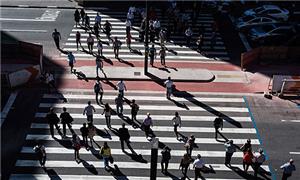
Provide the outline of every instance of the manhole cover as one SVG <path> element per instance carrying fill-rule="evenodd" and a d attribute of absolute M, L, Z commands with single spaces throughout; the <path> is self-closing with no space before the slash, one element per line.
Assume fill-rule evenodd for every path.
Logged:
<path fill-rule="evenodd" d="M 141 72 L 134 72 L 134 76 L 140 76 L 141 74 Z"/>

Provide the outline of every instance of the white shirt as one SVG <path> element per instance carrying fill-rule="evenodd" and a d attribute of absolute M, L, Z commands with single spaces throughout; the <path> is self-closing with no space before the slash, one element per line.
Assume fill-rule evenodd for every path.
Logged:
<path fill-rule="evenodd" d="M 263 154 L 258 153 L 260 152 L 256 152 L 254 155 L 255 158 L 257 163 L 258 163 L 262 164 L 265 160 L 265 155 Z"/>
<path fill-rule="evenodd" d="M 178 117 L 176 116 L 171 120 L 173 121 L 173 125 L 177 125 L 181 126 L 181 118 L 179 115 Z"/>
<path fill-rule="evenodd" d="M 200 168 L 204 167 L 205 164 L 203 160 L 202 159 L 198 159 L 198 158 L 193 162 L 193 166 L 196 168 Z"/>
<path fill-rule="evenodd" d="M 170 80 L 166 80 L 164 84 L 165 84 L 167 88 L 172 88 L 173 82 Z"/>
<path fill-rule="evenodd" d="M 103 45 L 99 43 L 97 45 L 98 50 L 102 50 L 103 49 Z"/>
<path fill-rule="evenodd" d="M 133 13 L 129 13 L 128 11 L 127 18 L 128 19 L 134 19 L 134 14 Z"/>
<path fill-rule="evenodd" d="M 192 36 L 193 33 L 191 29 L 190 28 L 186 30 L 185 35 L 188 36 Z"/>
<path fill-rule="evenodd" d="M 125 89 L 125 85 L 124 82 L 119 81 L 117 84 L 118 90 L 124 91 L 123 90 Z"/>
<path fill-rule="evenodd" d="M 160 28 L 161 27 L 160 23 L 161 22 L 157 20 L 156 22 L 155 20 L 153 24 L 154 28 Z"/>

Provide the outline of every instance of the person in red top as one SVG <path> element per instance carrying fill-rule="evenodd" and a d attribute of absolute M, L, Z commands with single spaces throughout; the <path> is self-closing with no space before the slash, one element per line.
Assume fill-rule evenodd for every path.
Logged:
<path fill-rule="evenodd" d="M 248 151 L 245 152 L 243 158 L 243 168 L 246 173 L 250 165 L 252 165 L 252 161 L 253 157 L 252 149 L 250 148 L 249 147 Z"/>

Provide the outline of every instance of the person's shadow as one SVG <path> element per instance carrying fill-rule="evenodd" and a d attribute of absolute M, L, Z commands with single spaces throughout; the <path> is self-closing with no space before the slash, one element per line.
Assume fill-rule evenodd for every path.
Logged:
<path fill-rule="evenodd" d="M 115 163 L 114 168 L 110 167 L 109 170 L 108 170 L 113 177 L 118 180 L 129 180 L 125 174 L 121 172 L 121 171 L 117 165 Z"/>
<path fill-rule="evenodd" d="M 124 153 L 127 155 L 133 160 L 137 162 L 144 163 L 148 163 L 148 161 L 144 159 L 142 155 L 140 154 L 132 153 L 128 153 L 128 152 L 124 150 Z"/>
<path fill-rule="evenodd" d="M 90 172 L 95 175 L 98 175 L 98 172 L 95 167 L 91 164 L 90 164 L 86 161 L 82 159 L 81 160 L 80 158 L 81 162 L 86 169 Z"/>
<path fill-rule="evenodd" d="M 252 179 L 259 180 L 263 180 L 263 178 L 257 177 L 255 177 L 251 174 L 249 174 L 238 167 L 234 166 L 230 166 L 229 168 L 238 175 L 245 179 Z M 270 178 L 266 177 L 265 177 L 266 179 L 271 180 Z"/>
<path fill-rule="evenodd" d="M 58 175 L 54 169 L 44 169 L 47 174 L 51 180 L 62 180 L 59 175 Z"/>
<path fill-rule="evenodd" d="M 78 73 L 78 70 L 77 72 L 75 68 L 73 72 L 79 80 L 86 80 L 84 81 L 88 82 L 88 79 L 84 73 L 80 71 Z"/>
<path fill-rule="evenodd" d="M 130 63 L 131 62 L 126 61 L 123 59 L 119 57 L 117 59 L 119 62 L 123 63 L 132 67 L 134 67 L 134 64 Z"/>

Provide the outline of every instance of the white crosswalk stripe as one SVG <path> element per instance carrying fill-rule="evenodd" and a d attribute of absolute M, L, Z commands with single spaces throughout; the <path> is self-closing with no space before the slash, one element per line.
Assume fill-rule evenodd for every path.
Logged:
<path fill-rule="evenodd" d="M 180 108 L 175 105 L 170 105 L 163 93 L 159 94 L 152 93 L 136 94 L 133 92 L 127 92 L 125 97 L 128 99 L 136 99 L 140 107 L 140 111 L 137 117 L 140 121 L 145 118 L 145 114 L 139 114 L 144 110 L 151 111 L 158 111 L 151 116 L 154 121 L 154 126 L 150 128 L 156 135 L 163 146 L 166 145 L 171 148 L 171 158 L 168 170 L 176 177 L 182 177 L 182 173 L 178 170 L 180 159 L 186 151 L 184 147 L 184 138 L 180 141 L 175 138 L 171 121 L 175 110 L 179 112 L 183 122 L 182 127 L 177 130 L 186 136 L 194 133 L 198 147 L 193 150 L 192 157 L 195 158 L 196 154 L 200 154 L 206 163 L 206 167 L 210 167 L 214 170 L 215 174 L 204 174 L 206 179 L 225 180 L 236 180 L 240 177 L 231 169 L 224 165 L 225 152 L 225 148 L 223 144 L 225 140 L 219 137 L 217 141 L 214 137 L 215 129 L 211 126 L 216 116 L 193 104 L 193 101 L 198 101 L 215 110 L 218 111 L 232 119 L 237 124 L 232 124 L 224 119 L 224 128 L 219 132 L 225 137 L 232 140 L 239 147 L 244 144 L 249 137 L 254 151 L 260 147 L 260 142 L 256 137 L 256 131 L 249 116 L 248 110 L 242 97 L 233 95 L 227 96 L 223 96 L 211 94 L 196 96 L 192 98 L 180 98 L 176 97 L 176 101 L 181 102 L 185 102 L 190 109 L 188 110 Z M 47 156 L 46 167 L 55 170 L 61 179 L 71 179 L 75 177 L 79 179 L 111 179 L 116 177 L 105 174 L 103 160 L 99 160 L 95 157 L 95 153 L 99 153 L 99 148 L 94 149 L 94 151 L 83 148 L 80 149 L 80 157 L 85 161 L 79 164 L 74 161 L 74 151 L 71 145 L 71 132 L 67 130 L 67 137 L 63 138 L 55 131 L 54 139 L 49 132 L 49 127 L 45 118 L 49 107 L 53 106 L 57 108 L 55 111 L 59 115 L 62 107 L 66 107 L 70 114 L 75 119 L 71 126 L 75 133 L 80 134 L 80 130 L 82 123 L 86 122 L 86 117 L 81 113 L 88 100 L 94 102 L 94 95 L 92 91 L 83 91 L 85 92 L 67 90 L 69 91 L 61 91 L 63 94 L 43 94 L 39 107 L 35 115 L 35 119 L 31 125 L 30 130 L 26 136 L 25 142 L 19 154 L 15 165 L 16 169 L 12 173 L 10 180 L 31 180 L 36 179 L 40 180 L 49 179 L 48 175 L 43 174 L 39 171 L 40 165 L 33 148 L 36 142 L 40 142 L 45 145 Z M 106 125 L 104 116 L 100 114 L 103 108 L 99 106 L 95 105 L 97 110 L 94 119 L 95 127 L 104 134 L 95 135 L 94 139 L 97 144 L 102 145 L 104 141 L 108 142 L 113 156 L 115 160 L 114 164 L 120 169 L 123 175 L 116 179 L 121 179 L 125 177 L 128 179 L 147 179 L 149 176 L 151 153 L 151 139 L 147 139 L 143 131 L 139 128 L 126 125 L 131 135 L 130 139 L 131 145 L 135 153 L 144 159 L 147 163 L 142 163 L 132 159 L 128 159 L 129 156 L 121 150 L 119 137 L 113 130 L 109 130 Z M 233 154 L 232 161 L 232 166 L 238 169 L 243 169 L 242 162 L 243 152 L 238 150 Z M 122 120 L 117 116 L 112 116 L 111 126 L 116 130 L 121 127 Z M 115 92 L 108 92 L 103 96 L 103 101 L 114 104 Z M 130 117 L 130 106 L 124 105 L 124 116 Z M 158 153 L 158 162 L 157 169 L 161 171 L 160 160 L 162 154 Z M 166 178 L 163 174 L 158 173 L 156 178 L 164 180 Z M 261 166 L 266 172 L 270 171 L 267 164 Z M 62 97 L 67 98 L 67 103 L 59 103 Z M 93 175 L 88 170 L 93 169 L 99 173 Z M 193 173 L 191 169 L 188 173 L 192 179 Z M 125 144 L 125 152 L 131 152 Z M 249 173 L 253 173 L 253 169 L 249 168 Z M 116 108 L 112 104 L 111 108 Z M 240 123 L 240 127 L 235 125 Z M 216 102 L 219 106 L 215 107 Z"/>
<path fill-rule="evenodd" d="M 176 55 L 172 52 L 167 52 L 166 57 L 166 62 L 171 61 L 212 61 L 214 60 L 229 61 L 230 59 L 223 42 L 221 35 L 217 31 L 215 45 L 211 46 L 212 26 L 214 19 L 212 14 L 204 13 L 200 13 L 196 21 L 194 29 L 195 33 L 190 47 L 186 47 L 186 41 L 184 35 L 175 35 L 171 34 L 170 42 L 166 43 L 166 47 L 176 52 Z M 112 25 L 111 37 L 118 37 L 121 42 L 123 43 L 120 51 L 119 57 L 125 60 L 143 61 L 144 51 L 144 44 L 133 39 L 139 39 L 139 26 L 140 20 L 136 19 L 131 31 L 132 39 L 131 47 L 143 53 L 140 56 L 132 53 L 126 46 L 126 35 L 125 26 L 126 12 L 121 12 L 102 10 L 100 13 L 102 17 L 101 23 L 102 27 L 107 19 Z M 74 55 L 77 59 L 87 60 L 88 59 L 94 59 L 95 57 L 83 51 L 77 50 L 76 39 L 75 37 L 78 30 L 81 34 L 82 48 L 87 49 L 86 39 L 89 35 L 90 31 L 86 32 L 84 28 L 74 26 L 64 46 L 63 51 L 72 51 Z M 100 36 L 101 41 L 106 41 L 110 43 L 110 47 L 103 42 L 103 55 L 111 60 L 115 60 L 111 44 L 101 29 Z M 204 32 L 204 40 L 202 48 L 205 55 L 201 54 L 195 50 L 197 48 L 195 42 L 198 35 L 197 30 L 200 24 L 203 28 Z M 89 14 L 91 27 L 94 25 L 97 12 L 91 10 L 86 13 Z M 161 26 L 165 27 L 167 22 L 166 18 L 162 17 L 161 13 L 156 14 L 161 21 Z M 97 53 L 97 43 L 94 43 L 94 53 Z M 161 46 L 155 43 L 155 48 L 159 51 Z M 66 58 L 66 54 L 61 53 L 61 57 Z M 191 23 L 193 21 L 187 20 Z"/>

